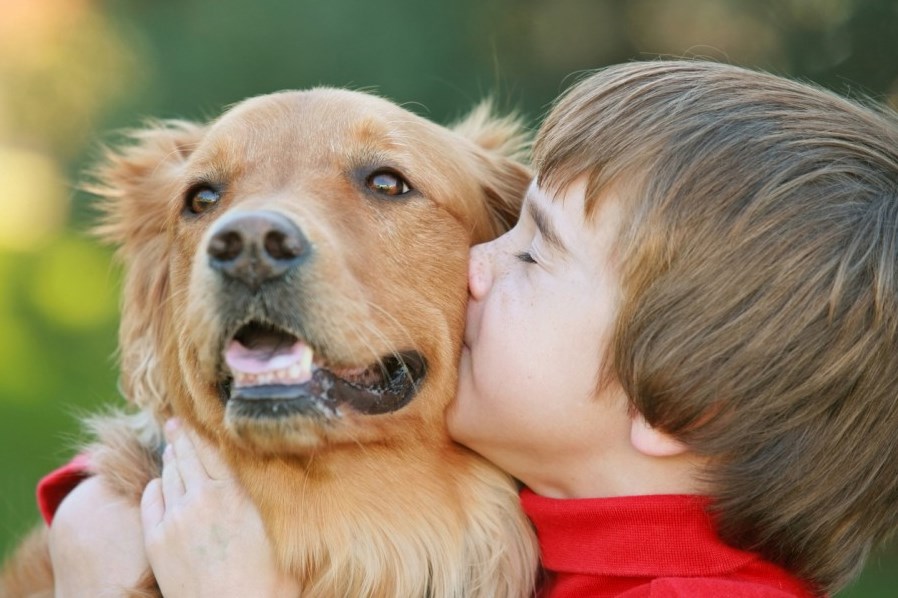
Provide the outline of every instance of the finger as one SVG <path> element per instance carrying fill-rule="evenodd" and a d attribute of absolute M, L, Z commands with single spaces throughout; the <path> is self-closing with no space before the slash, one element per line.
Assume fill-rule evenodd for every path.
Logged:
<path fill-rule="evenodd" d="M 220 481 L 232 479 L 234 477 L 230 468 L 224 459 L 219 448 L 191 430 L 185 430 L 185 436 L 189 437 L 191 441 L 195 456 L 202 466 L 209 478 Z"/>
<path fill-rule="evenodd" d="M 169 443 L 172 443 L 177 434 L 181 431 L 182 425 L 181 419 L 177 417 L 173 417 L 166 420 L 163 428 L 164 436 Z"/>
<path fill-rule="evenodd" d="M 153 530 L 162 522 L 165 511 L 165 504 L 162 489 L 162 483 L 160 478 L 155 478 L 148 483 L 143 492 L 140 504 L 141 520 L 145 536 L 148 530 Z"/>
<path fill-rule="evenodd" d="M 163 453 L 163 464 L 161 480 L 162 492 L 165 505 L 169 508 L 185 494 L 186 490 L 174 457 L 173 446 L 168 444 Z"/>
<path fill-rule="evenodd" d="M 206 479 L 224 481 L 232 479 L 233 475 L 229 467 L 222 457 L 218 448 L 193 430 L 181 424 L 180 419 L 174 418 L 167 421 L 165 427 L 165 433 L 169 441 L 173 445 L 175 458 L 186 488 L 190 487 L 194 483 L 200 483 Z"/>
<path fill-rule="evenodd" d="M 210 477 L 201 461 L 194 443 L 193 436 L 188 434 L 185 430 L 178 430 L 171 433 L 171 442 L 174 458 L 173 462 L 177 468 L 186 491 L 192 487 L 195 487 L 210 479 Z"/>

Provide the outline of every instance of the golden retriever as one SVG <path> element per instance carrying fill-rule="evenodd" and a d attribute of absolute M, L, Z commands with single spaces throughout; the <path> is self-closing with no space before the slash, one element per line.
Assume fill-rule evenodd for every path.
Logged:
<path fill-rule="evenodd" d="M 278 93 L 245 100 L 208 125 L 168 121 L 137 132 L 131 144 L 106 156 L 93 190 L 103 198 L 102 237 L 117 245 L 126 269 L 120 335 L 123 392 L 139 412 L 101 416 L 92 422 L 100 441 L 89 449 L 93 467 L 136 503 L 145 484 L 157 474 L 161 421 L 175 414 L 219 447 L 261 512 L 281 566 L 300 580 L 306 597 L 512 597 L 532 594 L 537 555 L 531 527 L 520 511 L 514 481 L 481 458 L 450 440 L 443 415 L 453 396 L 465 315 L 468 246 L 496 237 L 514 221 L 531 174 L 520 161 L 527 137 L 515 119 L 494 117 L 484 105 L 452 129 L 441 127 L 371 94 L 320 87 L 309 91 Z M 53 586 L 42 538 L 35 537 L 6 569 L 6 592 L 17 596 Z"/>

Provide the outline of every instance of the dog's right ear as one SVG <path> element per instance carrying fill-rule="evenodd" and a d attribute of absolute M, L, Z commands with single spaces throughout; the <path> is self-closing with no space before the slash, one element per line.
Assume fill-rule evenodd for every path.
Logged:
<path fill-rule="evenodd" d="M 473 242 L 477 243 L 491 240 L 513 227 L 518 218 L 525 193 L 533 175 L 527 163 L 529 156 L 532 135 L 518 115 L 512 114 L 501 116 L 496 114 L 493 101 L 488 99 L 480 103 L 460 121 L 452 125 L 451 129 L 474 143 L 477 149 L 476 160 L 471 172 L 481 181 L 490 215 L 487 231 L 475 231 Z"/>
<path fill-rule="evenodd" d="M 181 121 L 166 121 L 129 134 L 129 142 L 117 149 L 108 149 L 99 165 L 93 172 L 93 182 L 84 188 L 99 197 L 100 223 L 93 231 L 99 238 L 117 247 L 117 254 L 125 269 L 119 336 L 120 343 L 121 389 L 127 400 L 149 410 L 160 419 L 170 415 L 170 406 L 160 359 L 170 323 L 169 302 L 169 265 L 172 246 L 171 221 L 175 203 L 179 203 L 184 169 L 189 156 L 202 139 L 205 130 L 203 126 Z"/>

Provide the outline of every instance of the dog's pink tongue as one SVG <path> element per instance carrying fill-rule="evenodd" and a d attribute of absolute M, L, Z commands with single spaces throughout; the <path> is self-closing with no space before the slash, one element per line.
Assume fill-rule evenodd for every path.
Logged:
<path fill-rule="evenodd" d="M 251 374 L 264 374 L 288 370 L 292 372 L 294 378 L 308 373 L 311 364 L 312 350 L 302 342 L 298 341 L 288 348 L 278 348 L 264 347 L 251 349 L 236 340 L 232 340 L 226 349 L 224 356 L 227 364 L 234 373 Z"/>

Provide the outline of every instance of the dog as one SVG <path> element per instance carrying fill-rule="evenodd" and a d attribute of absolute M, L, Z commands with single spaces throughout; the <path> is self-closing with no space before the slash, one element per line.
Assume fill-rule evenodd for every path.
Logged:
<path fill-rule="evenodd" d="M 218 447 L 261 513 L 281 567 L 299 580 L 305 597 L 515 597 L 532 595 L 538 557 L 533 531 L 520 509 L 513 479 L 448 437 L 443 415 L 454 394 L 465 318 L 467 257 L 470 245 L 494 238 L 514 224 L 531 173 L 522 161 L 528 138 L 519 120 L 497 117 L 485 103 L 452 128 L 442 127 L 375 95 L 340 89 L 319 88 L 259 96 L 239 103 L 208 124 L 166 120 L 136 132 L 124 147 L 107 152 L 90 189 L 101 198 L 100 237 L 116 245 L 125 271 L 120 332 L 121 388 L 132 409 L 94 417 L 90 424 L 98 439 L 88 450 L 92 468 L 136 505 L 147 481 L 158 475 L 162 421 L 175 415 Z M 45 539 L 37 532 L 7 566 L 3 579 L 9 596 L 53 591 Z M 139 590 L 155 591 L 151 574 Z"/>

